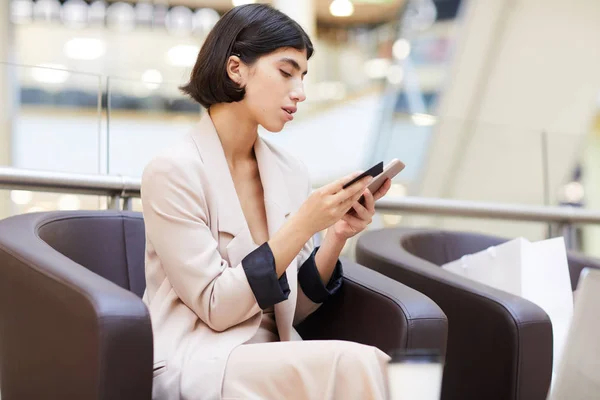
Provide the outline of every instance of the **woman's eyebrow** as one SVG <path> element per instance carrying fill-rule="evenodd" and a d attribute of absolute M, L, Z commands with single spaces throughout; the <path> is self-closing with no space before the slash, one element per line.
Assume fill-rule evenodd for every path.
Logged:
<path fill-rule="evenodd" d="M 299 72 L 301 70 L 301 68 L 297 61 L 291 58 L 284 57 L 279 60 L 280 62 L 284 62 L 290 65 Z M 308 71 L 307 70 L 303 72 L 302 75 L 306 75 Z"/>

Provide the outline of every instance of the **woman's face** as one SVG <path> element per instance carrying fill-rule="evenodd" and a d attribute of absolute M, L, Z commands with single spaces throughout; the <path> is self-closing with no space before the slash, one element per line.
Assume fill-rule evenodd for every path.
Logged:
<path fill-rule="evenodd" d="M 303 81 L 307 71 L 307 55 L 305 50 L 299 50 L 292 48 L 283 48 L 261 57 L 251 67 L 241 67 L 241 72 L 245 85 L 246 93 L 242 103 L 246 105 L 252 118 L 270 132 L 280 132 L 286 123 L 293 120 L 298 104 L 306 99 Z"/>

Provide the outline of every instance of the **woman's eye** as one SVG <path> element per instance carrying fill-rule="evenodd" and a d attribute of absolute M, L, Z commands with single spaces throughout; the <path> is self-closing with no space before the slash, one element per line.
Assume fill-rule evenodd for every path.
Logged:
<path fill-rule="evenodd" d="M 292 76 L 292 75 L 284 71 L 285 70 L 280 70 L 280 71 L 283 76 L 288 78 Z"/>

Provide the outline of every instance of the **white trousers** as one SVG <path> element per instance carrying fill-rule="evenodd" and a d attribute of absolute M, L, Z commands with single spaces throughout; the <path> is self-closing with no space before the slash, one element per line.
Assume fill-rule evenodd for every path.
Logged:
<path fill-rule="evenodd" d="M 222 394 L 224 400 L 240 399 L 249 400 L 326 400 L 330 399 L 351 400 L 383 400 L 387 398 L 387 364 L 390 358 L 386 354 L 374 347 L 351 342 L 333 341 L 301 341 L 283 342 L 275 341 L 263 343 L 252 342 L 240 346 L 231 353 L 225 371 Z M 277 335 L 271 335 L 261 326 L 258 336 L 263 340 L 275 339 Z"/>

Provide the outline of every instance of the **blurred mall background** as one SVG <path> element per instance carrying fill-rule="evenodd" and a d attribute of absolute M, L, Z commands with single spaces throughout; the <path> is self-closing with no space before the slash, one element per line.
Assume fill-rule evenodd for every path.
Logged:
<path fill-rule="evenodd" d="M 392 195 L 428 197 L 530 205 L 566 205 L 600 210 L 600 0 L 271 0 L 272 4 L 300 22 L 311 35 L 316 47 L 307 84 L 308 101 L 300 107 L 296 120 L 277 136 L 264 132 L 266 137 L 293 152 L 307 164 L 316 187 L 349 172 L 396 156 L 408 166 L 395 180 Z M 0 165 L 39 170 L 139 177 L 147 161 L 158 151 L 187 132 L 204 110 L 181 94 L 176 87 L 186 81 L 203 40 L 221 15 L 233 6 L 250 1 L 232 0 L 109 1 L 99 0 L 1 0 L 0 9 Z M 523 236 L 536 241 L 557 230 L 545 223 L 402 215 L 381 215 L 372 227 L 405 225 L 479 231 L 510 237 Z M 106 207 L 106 197 L 5 190 L 0 191 L 0 217 L 25 212 L 60 209 L 92 209 Z M 600 255 L 600 233 L 595 226 L 577 227 L 578 247 L 589 254 Z"/>

